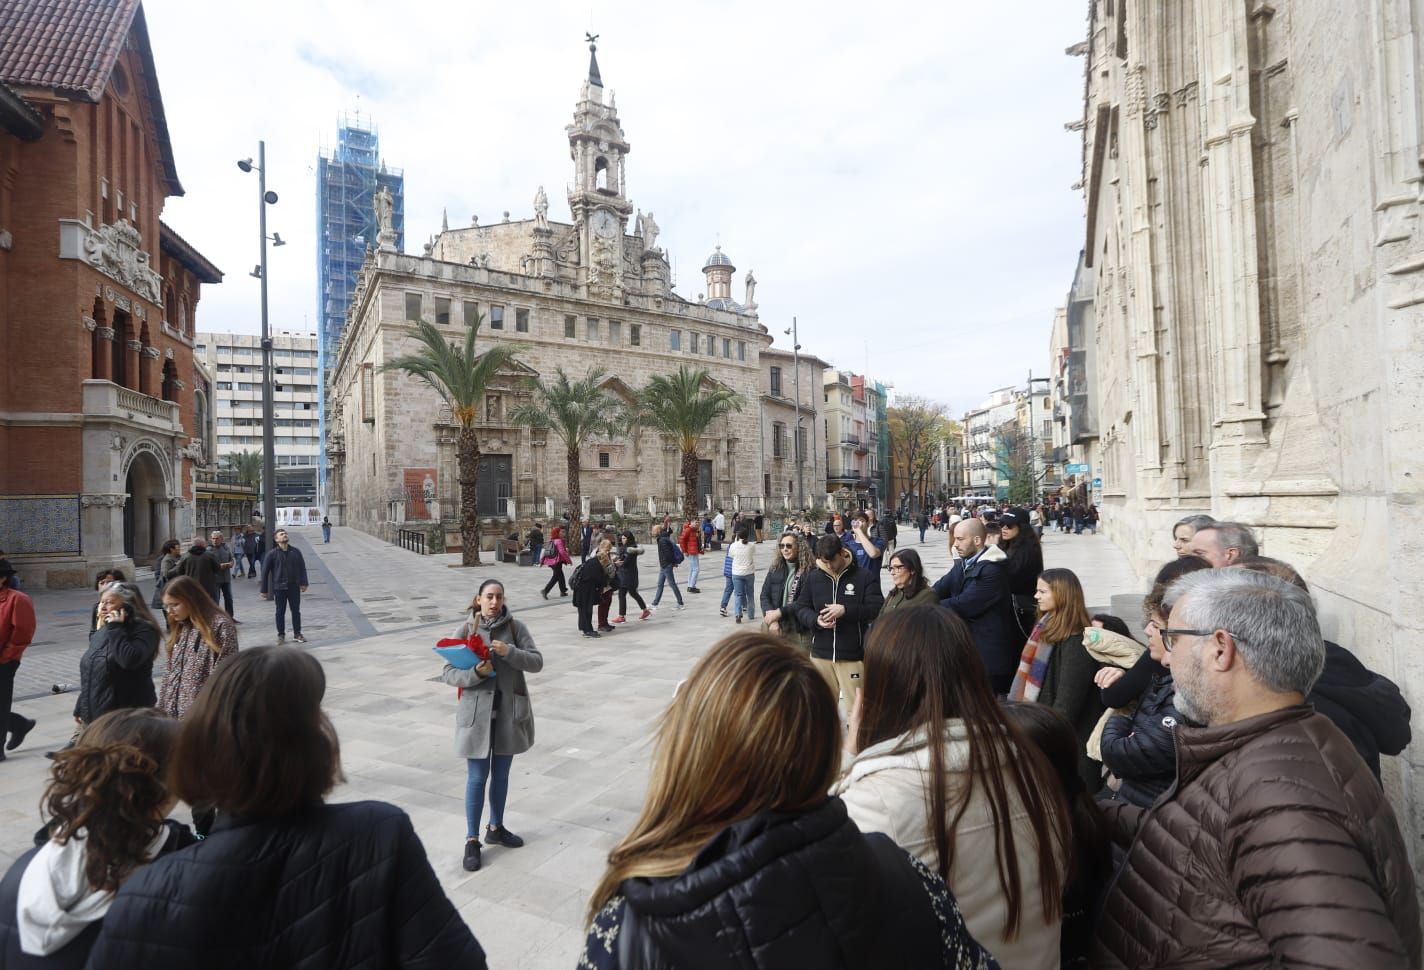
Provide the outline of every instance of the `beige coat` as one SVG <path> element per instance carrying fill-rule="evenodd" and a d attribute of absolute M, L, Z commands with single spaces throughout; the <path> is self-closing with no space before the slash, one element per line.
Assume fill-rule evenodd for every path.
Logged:
<path fill-rule="evenodd" d="M 997 877 L 996 845 L 993 817 L 982 785 L 977 785 L 955 834 L 956 856 L 947 881 L 971 934 L 1007 968 L 1018 970 L 1057 970 L 1060 964 L 1060 920 L 1043 920 L 1036 851 L 1032 847 L 1032 829 L 1025 809 L 1009 787 L 1011 819 L 1015 827 L 1018 868 L 1024 889 L 1018 932 L 1013 941 L 1003 939 L 1009 910 Z M 921 735 L 906 735 L 871 746 L 853 758 L 835 791 L 844 800 L 851 818 L 863 832 L 882 832 L 936 872 L 937 859 L 926 816 L 925 778 L 929 769 L 929 750 Z M 961 719 L 945 721 L 946 766 L 950 774 L 951 798 L 967 778 L 969 754 L 967 733 Z"/>
<path fill-rule="evenodd" d="M 1090 626 L 1083 632 L 1083 647 L 1094 660 L 1125 669 L 1132 668 L 1146 648 L 1132 639 L 1105 629 Z M 1108 709 L 1103 713 L 1086 744 L 1086 754 L 1098 763 L 1103 760 L 1101 749 L 1102 733 L 1110 717 L 1120 714 L 1130 717 L 1133 707 Z"/>

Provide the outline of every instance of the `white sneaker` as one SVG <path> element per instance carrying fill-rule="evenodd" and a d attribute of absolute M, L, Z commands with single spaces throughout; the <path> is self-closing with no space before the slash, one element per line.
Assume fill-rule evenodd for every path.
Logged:
<path fill-rule="evenodd" d="M 678 604 L 675 608 L 676 611 L 682 611 L 686 609 L 685 604 Z"/>

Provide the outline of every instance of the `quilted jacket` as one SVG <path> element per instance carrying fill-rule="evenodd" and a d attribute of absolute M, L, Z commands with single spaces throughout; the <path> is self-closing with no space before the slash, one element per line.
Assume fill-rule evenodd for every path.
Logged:
<path fill-rule="evenodd" d="M 204 842 L 145 866 L 123 884 L 106 917 L 87 964 L 91 970 L 193 970 L 316 970 L 398 968 L 429 970 L 483 970 L 487 965 L 482 949 L 445 894 L 404 811 L 379 801 L 317 806 L 294 817 L 271 820 L 222 818 Z"/>
<path fill-rule="evenodd" d="M 1380 787 L 1345 736 L 1328 719 L 1301 705 L 1227 724 L 1177 730 L 1178 780 L 1149 811 L 1117 802 L 1110 810 L 1117 840 L 1133 837 L 1126 860 L 1104 903 L 1093 959 L 1094 967 L 1175 968 L 1339 967 L 1354 970 L 1382 970 L 1421 966 L 1420 914 L 1407 853 L 1395 816 Z"/>
<path fill-rule="evenodd" d="M 1113 715 L 1104 727 L 1101 745 L 1102 761 L 1122 782 L 1117 796 L 1133 805 L 1147 808 L 1171 785 L 1176 773 L 1174 729 L 1183 720 L 1174 706 L 1175 692 L 1172 677 L 1168 674 L 1154 678 L 1132 715 Z"/>

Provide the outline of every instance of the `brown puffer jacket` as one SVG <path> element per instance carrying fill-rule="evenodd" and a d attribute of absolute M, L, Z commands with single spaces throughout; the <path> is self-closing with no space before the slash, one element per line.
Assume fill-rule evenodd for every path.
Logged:
<path fill-rule="evenodd" d="M 1302 705 L 1212 728 L 1179 728 L 1177 738 L 1178 780 L 1151 809 L 1114 806 L 1118 840 L 1133 838 L 1126 862 L 1106 898 L 1093 958 L 1093 967 L 1172 968 L 1336 967 L 1364 970 L 1421 966 L 1420 913 L 1402 834 L 1378 783 L 1344 735 L 1327 719 Z"/>

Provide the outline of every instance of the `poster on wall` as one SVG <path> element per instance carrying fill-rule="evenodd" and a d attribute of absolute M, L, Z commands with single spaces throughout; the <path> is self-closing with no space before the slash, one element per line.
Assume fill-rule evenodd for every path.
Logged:
<path fill-rule="evenodd" d="M 407 497 L 406 518 L 412 520 L 430 519 L 437 498 L 436 471 L 435 467 L 423 468 L 406 467 L 403 471 L 403 482 Z"/>

